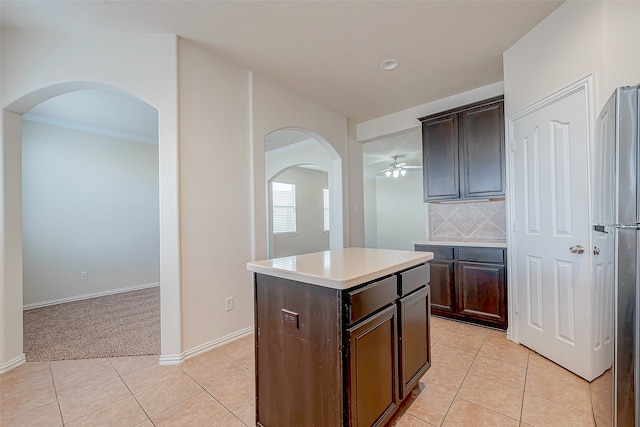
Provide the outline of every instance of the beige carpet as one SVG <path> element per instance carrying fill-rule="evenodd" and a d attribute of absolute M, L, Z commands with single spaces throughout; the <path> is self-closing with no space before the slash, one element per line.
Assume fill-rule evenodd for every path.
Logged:
<path fill-rule="evenodd" d="M 160 287 L 146 289 L 61 304 L 24 311 L 24 349 L 27 361 L 45 361 L 123 356 L 160 354 Z"/>

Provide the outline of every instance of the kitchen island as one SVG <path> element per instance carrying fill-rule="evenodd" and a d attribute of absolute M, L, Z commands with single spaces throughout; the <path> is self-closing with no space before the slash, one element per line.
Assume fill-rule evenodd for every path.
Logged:
<path fill-rule="evenodd" d="M 433 257 L 432 253 L 378 249 L 347 248 L 249 263 L 246 268 L 254 273 L 256 369 L 256 424 L 263 427 L 312 426 L 382 426 L 392 417 L 402 400 L 407 396 L 430 366 L 429 305 L 429 262 Z"/>

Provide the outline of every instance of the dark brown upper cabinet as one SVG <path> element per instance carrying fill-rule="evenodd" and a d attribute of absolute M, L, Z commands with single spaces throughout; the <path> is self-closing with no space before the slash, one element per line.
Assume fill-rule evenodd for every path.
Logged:
<path fill-rule="evenodd" d="M 482 198 L 504 196 L 505 190 L 504 116 L 503 95 L 455 109 L 420 118 L 422 125 L 424 200 L 429 201 Z"/>

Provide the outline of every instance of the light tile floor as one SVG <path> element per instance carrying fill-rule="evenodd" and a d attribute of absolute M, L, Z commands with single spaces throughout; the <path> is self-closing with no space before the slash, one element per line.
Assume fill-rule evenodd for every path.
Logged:
<path fill-rule="evenodd" d="M 199 426 L 230 427 L 255 426 L 253 336 L 248 336 L 190 359 L 177 366 L 159 366 L 156 356 L 128 357 L 51 362 L 28 363 L 0 376 L 0 426 Z M 459 426 L 585 426 L 606 425 L 607 420 L 606 377 L 589 383 L 525 348 L 507 341 L 505 333 L 433 317 L 432 322 L 432 366 L 410 398 L 403 405 L 391 424 L 398 427 Z"/>

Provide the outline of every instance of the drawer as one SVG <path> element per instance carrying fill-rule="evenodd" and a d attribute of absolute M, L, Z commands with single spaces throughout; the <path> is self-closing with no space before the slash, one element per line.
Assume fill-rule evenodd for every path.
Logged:
<path fill-rule="evenodd" d="M 460 261 L 481 262 L 500 263 L 504 263 L 504 249 L 488 248 L 466 247 L 459 247 L 458 260 Z"/>
<path fill-rule="evenodd" d="M 400 274 L 400 280 L 399 295 L 402 296 L 406 295 L 423 286 L 428 284 L 430 279 L 430 268 L 429 264 L 424 264 L 401 273 Z"/>
<path fill-rule="evenodd" d="M 417 251 L 434 252 L 434 258 L 441 259 L 454 259 L 454 251 L 453 247 L 445 246 L 437 246 L 419 245 L 415 245 L 415 250 Z"/>
<path fill-rule="evenodd" d="M 348 298 L 350 306 L 350 317 L 349 322 L 353 323 L 373 313 L 377 310 L 387 305 L 396 301 L 397 297 L 397 281 L 396 274 L 392 276 L 372 283 L 364 287 L 348 293 Z"/>

